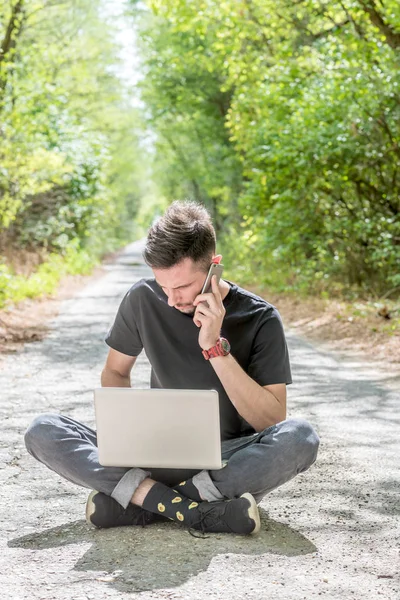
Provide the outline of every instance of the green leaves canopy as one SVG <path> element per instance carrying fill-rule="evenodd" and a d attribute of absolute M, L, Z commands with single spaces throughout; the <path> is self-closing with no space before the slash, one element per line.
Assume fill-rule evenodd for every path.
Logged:
<path fill-rule="evenodd" d="M 129 91 L 116 74 L 120 47 L 116 44 L 117 29 L 105 15 L 103 4 L 99 1 L 79 0 L 64 2 L 45 0 L 0 1 L 0 247 L 10 243 L 32 247 L 39 246 L 63 251 L 73 239 L 100 252 L 111 248 L 118 237 L 124 239 L 130 234 L 130 224 L 141 194 L 139 179 L 138 116 L 129 99 Z M 123 192 L 120 182 L 121 175 L 126 179 Z M 125 156 L 119 156 L 122 148 Z"/>
<path fill-rule="evenodd" d="M 232 263 L 246 272 L 251 250 L 265 282 L 315 289 L 346 285 L 381 293 L 400 284 L 398 271 L 400 239 L 399 222 L 400 151 L 399 146 L 400 95 L 399 90 L 400 7 L 397 1 L 345 0 L 325 2 L 321 0 L 229 0 L 218 3 L 208 0 L 191 3 L 181 0 L 153 0 L 139 20 L 146 71 L 144 98 L 150 109 L 150 121 L 157 134 L 157 163 L 164 165 L 161 181 L 167 196 L 182 196 L 185 192 L 213 205 L 219 223 L 224 225 L 220 238 Z M 169 150 L 164 152 L 169 138 Z"/>

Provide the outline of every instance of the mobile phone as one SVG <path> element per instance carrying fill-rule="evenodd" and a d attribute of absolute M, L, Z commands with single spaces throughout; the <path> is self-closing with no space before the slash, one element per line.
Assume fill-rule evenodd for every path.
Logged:
<path fill-rule="evenodd" d="M 211 292 L 212 290 L 211 283 L 211 279 L 213 275 L 217 275 L 217 282 L 218 284 L 220 280 L 223 272 L 223 265 L 221 264 L 212 263 L 209 269 L 205 282 L 201 291 L 201 294 Z"/>

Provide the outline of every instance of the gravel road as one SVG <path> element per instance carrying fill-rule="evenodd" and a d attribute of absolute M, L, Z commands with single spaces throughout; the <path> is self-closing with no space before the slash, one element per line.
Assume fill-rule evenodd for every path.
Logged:
<path fill-rule="evenodd" d="M 396 374 L 385 371 L 312 345 L 287 331 L 294 382 L 288 389 L 289 417 L 304 417 L 313 424 L 321 438 L 319 457 L 311 469 L 265 497 L 261 505 L 262 532 L 254 538 L 225 534 L 197 540 L 173 523 L 154 524 L 146 528 L 90 529 L 83 517 L 88 490 L 72 485 L 34 460 L 24 448 L 23 433 L 32 419 L 41 412 L 60 412 L 94 426 L 92 390 L 99 385 L 99 377 L 108 350 L 102 339 L 112 322 L 122 294 L 137 280 L 152 273 L 141 259 L 141 242 L 128 246 L 113 263 L 105 266 L 104 276 L 91 281 L 75 298 L 64 302 L 59 316 L 52 322 L 50 335 L 41 342 L 26 345 L 22 352 L 6 357 L 0 372 L 1 418 L 0 467 L 2 511 L 1 520 L 0 599 L 78 600 L 111 598 L 236 600 L 337 598 L 400 599 L 399 537 L 400 379 Z M 133 371 L 133 387 L 148 387 L 150 366 L 142 352 Z"/>

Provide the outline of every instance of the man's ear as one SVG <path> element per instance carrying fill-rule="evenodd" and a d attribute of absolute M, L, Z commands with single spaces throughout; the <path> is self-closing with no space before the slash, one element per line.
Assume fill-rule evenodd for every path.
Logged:
<path fill-rule="evenodd" d="M 223 256 L 219 254 L 214 256 L 213 257 L 211 262 L 214 263 L 218 264 L 221 263 L 222 257 Z"/>

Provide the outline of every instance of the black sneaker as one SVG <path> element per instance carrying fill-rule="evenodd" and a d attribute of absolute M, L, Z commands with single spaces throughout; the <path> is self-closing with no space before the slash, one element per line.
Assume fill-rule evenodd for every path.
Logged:
<path fill-rule="evenodd" d="M 117 501 L 103 493 L 94 490 L 89 495 L 86 506 L 86 520 L 88 524 L 100 528 L 106 528 L 122 526 L 135 526 L 140 525 L 143 527 L 157 521 L 164 521 L 169 520 L 161 515 L 154 514 L 130 503 L 125 510 Z"/>
<path fill-rule="evenodd" d="M 249 493 L 244 493 L 238 498 L 230 500 L 213 502 L 203 502 L 198 505 L 198 509 L 201 514 L 199 521 L 192 524 L 189 528 L 189 533 L 195 537 L 200 537 L 195 535 L 190 531 L 192 528 L 204 532 L 216 532 L 214 533 L 226 532 L 247 535 L 253 535 L 258 533 L 260 529 L 260 518 L 256 502 L 253 496 Z"/>

